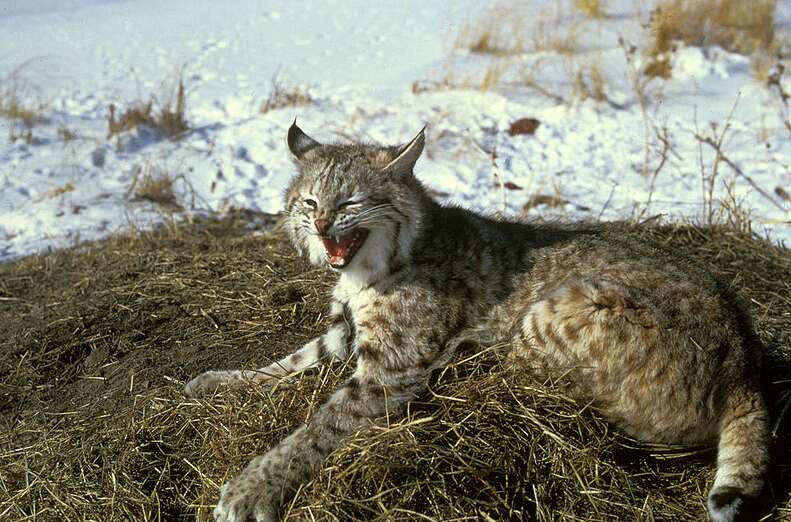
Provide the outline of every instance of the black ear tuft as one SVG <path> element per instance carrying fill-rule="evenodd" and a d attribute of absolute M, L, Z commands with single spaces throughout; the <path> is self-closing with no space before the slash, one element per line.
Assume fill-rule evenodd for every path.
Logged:
<path fill-rule="evenodd" d="M 288 130 L 287 140 L 288 146 L 293 155 L 298 159 L 302 159 L 308 152 L 321 145 L 321 144 L 303 132 L 297 125 L 296 118 Z"/>
<path fill-rule="evenodd" d="M 415 164 L 419 158 L 423 150 L 425 143 L 425 125 L 414 138 L 407 144 L 399 148 L 398 152 L 395 158 L 383 168 L 383 172 L 402 173 L 412 173 Z"/>

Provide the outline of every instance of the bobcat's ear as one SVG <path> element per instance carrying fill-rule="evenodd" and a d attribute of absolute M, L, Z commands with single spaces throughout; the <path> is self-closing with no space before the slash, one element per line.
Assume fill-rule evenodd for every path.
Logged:
<path fill-rule="evenodd" d="M 287 140 L 288 146 L 292 154 L 299 160 L 300 160 L 310 151 L 321 145 L 321 144 L 306 134 L 298 127 L 295 119 L 288 131 Z"/>
<path fill-rule="evenodd" d="M 425 125 L 416 136 L 408 143 L 397 150 L 395 158 L 388 163 L 382 170 L 383 172 L 394 173 L 412 173 L 414 166 L 421 154 L 423 150 L 425 142 Z"/>

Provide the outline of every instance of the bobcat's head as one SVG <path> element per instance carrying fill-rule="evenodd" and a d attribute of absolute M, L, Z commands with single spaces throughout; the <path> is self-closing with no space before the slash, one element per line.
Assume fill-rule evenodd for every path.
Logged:
<path fill-rule="evenodd" d="M 423 130 L 410 142 L 402 146 L 386 147 L 358 144 L 321 144 L 304 133 L 294 122 L 289 130 L 287 140 L 298 170 L 285 195 L 286 217 L 285 225 L 293 243 L 299 251 L 308 255 L 314 265 L 326 264 L 342 274 L 372 282 L 389 273 L 408 260 L 414 240 L 420 229 L 427 197 L 423 188 L 413 173 L 413 168 L 422 151 L 425 139 Z"/>

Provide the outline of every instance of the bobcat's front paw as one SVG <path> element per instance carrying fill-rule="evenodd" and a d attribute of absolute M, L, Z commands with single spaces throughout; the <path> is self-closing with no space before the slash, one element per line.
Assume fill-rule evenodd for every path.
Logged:
<path fill-rule="evenodd" d="M 208 395 L 214 392 L 221 386 L 226 384 L 231 381 L 238 379 L 237 374 L 240 372 L 234 371 L 207 371 L 190 380 L 184 387 L 184 394 L 189 397 L 195 397 L 203 395 Z"/>
<path fill-rule="evenodd" d="M 241 475 L 223 485 L 220 491 L 220 499 L 213 513 L 214 518 L 216 522 L 246 522 L 251 519 L 260 522 L 275 522 L 277 518 L 277 504 L 266 486 L 261 480 L 243 472 Z"/>

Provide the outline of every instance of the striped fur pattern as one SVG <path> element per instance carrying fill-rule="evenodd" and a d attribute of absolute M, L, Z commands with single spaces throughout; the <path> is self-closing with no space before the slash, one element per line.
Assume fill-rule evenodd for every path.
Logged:
<path fill-rule="evenodd" d="M 699 269 L 649 245 L 626 240 L 603 227 L 538 226 L 493 220 L 459 208 L 441 206 L 432 200 L 412 172 L 424 145 L 423 132 L 405 146 L 321 145 L 293 124 L 287 140 L 299 171 L 286 194 L 286 228 L 297 250 L 319 265 L 328 265 L 339 274 L 329 307 L 333 322 L 328 331 L 279 362 L 260 370 L 207 372 L 188 382 L 187 395 L 207 394 L 221 385 L 276 379 L 307 367 L 355 356 L 357 368 L 351 378 L 319 408 L 312 419 L 264 455 L 253 459 L 240 475 L 223 486 L 214 514 L 216 521 L 276 521 L 281 504 L 319 469 L 324 458 L 355 430 L 401 415 L 409 401 L 423 393 L 432 370 L 444 366 L 459 344 L 468 340 L 512 343 L 512 359 L 517 368 L 565 387 L 582 402 L 591 402 L 624 431 L 645 441 L 691 444 L 719 443 L 716 477 L 708 499 L 709 514 L 715 522 L 739 520 L 748 501 L 760 494 L 768 464 L 768 419 L 758 382 L 760 349 L 747 314 L 726 288 Z"/>

